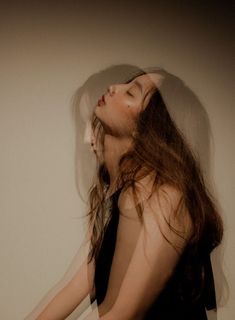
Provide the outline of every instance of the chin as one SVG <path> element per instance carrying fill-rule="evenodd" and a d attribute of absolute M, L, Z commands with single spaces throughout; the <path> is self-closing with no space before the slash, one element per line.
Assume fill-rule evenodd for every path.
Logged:
<path fill-rule="evenodd" d="M 96 106 L 94 110 L 94 113 L 99 120 L 101 120 L 100 117 L 99 110 L 99 106 Z"/>

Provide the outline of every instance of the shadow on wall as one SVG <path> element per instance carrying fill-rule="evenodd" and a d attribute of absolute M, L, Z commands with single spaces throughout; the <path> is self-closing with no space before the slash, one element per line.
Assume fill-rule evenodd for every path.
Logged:
<path fill-rule="evenodd" d="M 218 210 L 222 212 L 218 199 L 216 190 L 211 172 L 211 160 L 213 155 L 211 153 L 211 144 L 213 140 L 208 114 L 199 99 L 185 83 L 176 76 L 159 67 L 141 68 L 132 65 L 122 64 L 123 65 L 112 66 L 91 76 L 82 86 L 77 89 L 72 98 L 71 107 L 72 115 L 75 126 L 76 136 L 75 156 L 76 184 L 78 192 L 82 200 L 87 204 L 89 189 L 94 182 L 96 170 L 96 158 L 91 148 L 90 143 L 91 138 L 89 128 L 92 113 L 96 105 L 99 98 L 106 92 L 109 85 L 116 83 L 124 83 L 135 76 L 144 72 L 157 72 L 164 76 L 164 80 L 159 89 L 170 114 L 176 125 L 188 142 L 195 157 L 199 161 L 207 187 L 210 192 L 214 197 Z M 212 262 L 215 281 L 217 306 L 218 308 L 226 304 L 228 297 L 228 285 L 222 269 L 222 265 L 224 248 L 223 243 L 212 252 Z M 215 320 L 217 317 L 215 311 L 208 311 L 208 320 Z"/>

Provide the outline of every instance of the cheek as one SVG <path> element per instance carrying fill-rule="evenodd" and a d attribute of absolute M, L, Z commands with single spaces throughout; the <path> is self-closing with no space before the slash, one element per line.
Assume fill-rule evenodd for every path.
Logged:
<path fill-rule="evenodd" d="M 138 116 L 139 110 L 137 106 L 133 105 L 133 102 L 127 99 L 122 99 L 122 101 L 119 99 L 115 100 L 113 100 L 109 107 L 109 112 L 111 113 L 110 115 L 112 119 L 115 123 L 119 122 L 129 124 L 133 122 Z M 128 106 L 129 104 L 129 108 Z"/>
<path fill-rule="evenodd" d="M 130 106 L 129 108 L 126 104 L 126 106 L 121 106 L 119 110 L 117 110 L 118 115 L 117 113 L 116 117 L 120 120 L 118 121 L 129 123 L 133 121 L 136 117 L 137 113 L 135 109 Z"/>
<path fill-rule="evenodd" d="M 137 108 L 128 108 L 130 109 L 129 113 L 131 118 L 134 119 L 136 119 L 138 117 L 139 111 Z"/>
<path fill-rule="evenodd" d="M 137 113 L 137 109 L 133 102 L 127 99 L 126 99 L 121 102 L 119 100 L 116 104 L 116 109 L 119 113 L 131 118 Z"/>

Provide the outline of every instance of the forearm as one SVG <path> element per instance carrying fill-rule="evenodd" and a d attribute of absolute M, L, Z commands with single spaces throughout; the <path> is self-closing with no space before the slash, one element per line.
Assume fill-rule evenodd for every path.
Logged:
<path fill-rule="evenodd" d="M 77 306 L 82 302 L 89 293 L 89 288 L 86 276 L 82 277 L 79 277 L 79 282 L 72 280 L 64 287 L 58 293 L 49 303 L 43 310 L 35 320 L 63 320 L 74 311 Z"/>
<path fill-rule="evenodd" d="M 68 284 L 68 285 L 63 288 L 50 302 L 46 307 L 40 314 L 36 319 L 37 320 L 63 320 L 74 311 L 77 306 L 81 303 L 86 296 L 88 292 L 83 289 L 84 290 L 76 290 L 79 292 L 75 292 L 71 285 Z"/>
<path fill-rule="evenodd" d="M 94 258 L 91 263 L 88 263 L 87 253 L 84 251 L 90 237 L 89 231 L 87 231 L 85 238 L 69 269 L 60 281 L 44 295 L 38 303 L 24 318 L 24 320 L 54 320 L 65 319 L 65 317 L 74 311 L 74 309 L 82 303 L 81 308 L 75 312 L 83 312 L 85 307 L 86 309 L 90 303 L 87 298 L 89 294 L 92 294 L 93 289 L 94 265 Z M 79 263 L 83 260 L 82 264 Z"/>

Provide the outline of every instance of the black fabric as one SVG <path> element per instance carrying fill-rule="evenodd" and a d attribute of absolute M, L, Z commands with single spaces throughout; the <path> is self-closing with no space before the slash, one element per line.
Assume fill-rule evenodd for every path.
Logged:
<path fill-rule="evenodd" d="M 201 255 L 190 254 L 190 248 L 187 249 L 181 257 L 173 274 L 161 293 L 147 311 L 144 318 L 146 320 L 168 320 L 172 319 L 191 320 L 207 320 L 205 308 L 209 309 L 216 309 L 215 291 L 213 275 L 210 258 L 210 253 Z M 95 277 L 94 279 L 96 295 L 91 302 L 96 299 L 99 306 L 105 297 L 115 248 L 118 222 L 119 222 L 119 212 L 117 202 L 121 190 L 120 188 L 111 196 L 112 204 L 110 214 L 110 219 L 106 227 L 103 240 L 98 257 L 96 260 Z M 190 295 L 195 291 L 195 288 L 200 287 L 199 278 L 199 271 L 201 275 L 201 268 L 203 268 L 205 280 L 202 294 L 196 299 L 192 300 Z M 187 270 L 195 270 L 195 281 L 188 282 L 188 287 L 186 282 L 187 274 Z"/>

